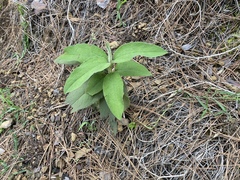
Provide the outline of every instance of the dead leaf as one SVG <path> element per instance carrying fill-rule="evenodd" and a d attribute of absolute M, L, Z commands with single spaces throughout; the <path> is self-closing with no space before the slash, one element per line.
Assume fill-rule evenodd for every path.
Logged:
<path fill-rule="evenodd" d="M 43 166 L 41 169 L 41 173 L 43 173 L 43 174 L 47 172 L 48 168 L 48 166 Z"/>
<path fill-rule="evenodd" d="M 0 125 L 0 128 L 6 129 L 10 127 L 12 124 L 12 119 L 5 121 Z"/>
<path fill-rule="evenodd" d="M 114 42 L 109 43 L 110 48 L 113 49 L 117 49 L 115 48 L 119 47 L 119 43 L 116 41 L 112 41 Z"/>
<path fill-rule="evenodd" d="M 216 76 L 212 76 L 209 78 L 213 81 L 217 81 L 218 78 Z"/>
<path fill-rule="evenodd" d="M 190 50 L 193 46 L 190 44 L 186 44 L 181 47 L 182 49 L 182 50 L 186 51 Z"/>
<path fill-rule="evenodd" d="M 112 178 L 111 177 L 111 173 L 109 172 L 101 171 L 99 175 L 101 180 L 111 180 Z"/>
<path fill-rule="evenodd" d="M 231 79 L 232 78 L 230 78 L 226 80 L 227 83 L 226 84 L 230 89 L 236 92 L 240 92 L 240 83 Z"/>
<path fill-rule="evenodd" d="M 159 0 L 154 0 L 154 3 L 158 5 L 159 5 Z"/>
<path fill-rule="evenodd" d="M 33 2 L 31 4 L 31 8 L 33 8 L 36 15 L 40 13 L 41 12 L 46 9 L 47 5 L 45 3 L 44 4 L 42 0 L 33 0 Z"/>
<path fill-rule="evenodd" d="M 83 147 L 85 148 L 83 148 L 75 153 L 75 159 L 78 159 L 85 156 L 90 152 L 93 150 Z"/>
<path fill-rule="evenodd" d="M 60 144 L 61 140 L 59 140 L 63 138 L 63 131 L 61 130 L 57 130 L 56 132 L 55 130 L 54 136 L 55 134 L 55 139 L 54 144 L 55 146 Z"/>
<path fill-rule="evenodd" d="M 76 17 L 72 17 L 74 16 L 70 13 L 69 14 L 69 18 L 71 22 L 78 22 L 82 19 Z"/>
<path fill-rule="evenodd" d="M 5 150 L 1 148 L 0 149 L 0 157 L 5 151 Z"/>
<path fill-rule="evenodd" d="M 234 86 L 235 86 L 240 89 L 240 83 L 229 78 L 229 79 L 226 80 L 228 83 Z"/>
<path fill-rule="evenodd" d="M 75 133 L 71 133 L 71 142 L 74 142 L 76 139 L 77 135 Z"/>
<path fill-rule="evenodd" d="M 130 83 L 133 88 L 136 89 L 140 86 L 141 86 L 142 83 L 140 82 L 132 82 Z"/>
<path fill-rule="evenodd" d="M 119 124 L 118 124 L 117 128 L 118 132 L 122 132 L 123 130 L 123 126 Z"/>
<path fill-rule="evenodd" d="M 110 1 L 111 0 L 97 0 L 97 5 L 102 8 L 105 9 Z"/>
<path fill-rule="evenodd" d="M 118 123 L 118 124 L 126 126 L 128 126 L 129 122 L 129 120 L 125 118 L 121 118 L 123 119 L 117 121 Z"/>
<path fill-rule="evenodd" d="M 162 80 L 158 79 L 153 81 L 155 82 L 154 83 L 158 85 L 160 85 L 162 82 Z"/>
<path fill-rule="evenodd" d="M 70 162 L 74 157 L 75 156 L 73 152 L 71 151 L 67 151 L 67 156 L 64 160 L 67 162 Z"/>
<path fill-rule="evenodd" d="M 68 19 L 70 19 L 70 21 L 75 22 L 79 22 L 80 20 L 80 18 L 75 18 L 73 17 Z"/>
<path fill-rule="evenodd" d="M 44 145 L 43 146 L 43 150 L 46 151 L 48 149 L 49 145 L 50 144 L 46 144 Z"/>
<path fill-rule="evenodd" d="M 147 23 L 141 22 L 138 24 L 138 29 L 142 29 L 142 28 L 146 27 Z"/>
<path fill-rule="evenodd" d="M 39 180 L 48 180 L 48 178 L 46 176 L 42 175 Z"/>
<path fill-rule="evenodd" d="M 134 76 L 130 78 L 133 80 L 138 80 L 143 78 L 139 76 L 138 76 Z M 140 62 L 140 61 L 139 60 L 139 62 Z"/>
<path fill-rule="evenodd" d="M 65 161 L 64 160 L 60 158 L 61 159 L 57 159 L 55 162 L 55 166 L 61 169 L 63 169 L 65 166 Z"/>
<path fill-rule="evenodd" d="M 223 66 L 227 63 L 225 61 L 221 60 L 219 62 L 218 60 L 218 64 L 221 66 Z"/>
<path fill-rule="evenodd" d="M 27 180 L 27 177 L 24 176 L 20 179 L 23 180 Z"/>

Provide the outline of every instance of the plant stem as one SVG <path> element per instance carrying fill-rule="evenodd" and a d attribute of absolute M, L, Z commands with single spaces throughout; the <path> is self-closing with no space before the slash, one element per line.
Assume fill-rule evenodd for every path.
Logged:
<path fill-rule="evenodd" d="M 108 73 L 110 73 L 114 71 L 114 64 L 112 62 L 112 52 L 109 44 L 107 41 L 106 46 L 108 57 L 108 61 L 111 65 L 110 66 L 108 69 Z"/>
<path fill-rule="evenodd" d="M 111 63 L 112 63 L 112 52 L 109 44 L 107 41 L 106 46 L 108 57 L 108 62 Z"/>

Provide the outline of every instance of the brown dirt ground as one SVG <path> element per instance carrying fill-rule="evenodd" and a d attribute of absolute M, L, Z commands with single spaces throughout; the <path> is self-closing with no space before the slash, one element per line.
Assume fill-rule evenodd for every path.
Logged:
<path fill-rule="evenodd" d="M 31 1 L 2 1 L 1 3 L 0 18 L 0 89 L 11 89 L 11 99 L 20 110 L 7 113 L 0 120 L 13 119 L 13 125 L 0 134 L 0 147 L 6 151 L 0 156 L 0 179 L 65 179 L 99 179 L 103 180 L 118 179 L 219 179 L 235 180 L 240 179 L 240 112 L 239 108 L 240 76 L 240 57 L 239 53 L 240 41 L 239 35 L 240 15 L 240 4 L 238 0 L 206 0 L 202 1 L 194 0 L 161 0 L 129 1 L 120 9 L 125 27 L 122 27 L 116 19 L 116 1 L 112 0 L 106 9 L 99 8 L 94 0 L 85 1 L 81 0 L 64 1 L 64 0 L 47 1 L 47 9 L 37 15 L 30 6 Z M 138 123 L 134 130 L 125 127 L 113 137 L 107 122 L 100 120 L 98 112 L 90 108 L 71 115 L 71 107 L 64 104 L 65 96 L 62 90 L 65 81 L 73 67 L 55 64 L 54 59 L 59 56 L 68 45 L 79 43 L 91 43 L 103 48 L 106 41 L 110 42 L 116 41 L 120 44 L 132 41 L 143 41 L 157 44 L 169 51 L 168 55 L 150 60 L 138 57 L 136 60 L 146 65 L 154 76 L 147 78 L 126 78 L 131 100 L 131 106 L 126 112 L 126 117 L 129 121 Z M 78 129 L 83 122 L 94 122 L 93 128 Z M 29 37 L 29 46 L 24 46 L 24 38 Z M 24 7 L 24 13 L 20 16 L 19 9 L 20 5 Z M 186 45 L 192 45 L 191 49 L 183 50 Z M 1 109 L 7 105 L 1 101 Z M 25 47 L 27 47 L 26 53 L 21 57 Z M 25 21 L 27 28 L 22 27 Z M 72 140 L 74 134 L 76 139 Z"/>

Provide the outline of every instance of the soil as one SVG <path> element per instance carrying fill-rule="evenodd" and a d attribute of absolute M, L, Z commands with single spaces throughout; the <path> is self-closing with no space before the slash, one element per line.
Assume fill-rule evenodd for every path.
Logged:
<path fill-rule="evenodd" d="M 117 19 L 116 1 L 111 0 L 105 10 L 98 6 L 95 0 L 83 1 L 75 0 L 65 1 L 61 0 L 41 2 L 38 6 L 33 6 L 32 1 L 0 1 L 0 124 L 5 121 L 12 120 L 11 126 L 0 131 L 0 179 L 15 179 L 19 180 L 34 179 L 92 179 L 108 180 L 113 179 L 222 179 L 236 180 L 240 178 L 240 93 L 240 41 L 239 37 L 240 15 L 240 3 L 236 0 L 207 0 L 203 1 L 187 0 L 144 0 L 128 1 L 121 7 L 120 11 L 122 22 Z M 131 106 L 125 111 L 125 119 L 136 123 L 136 127 L 132 129 L 127 126 L 119 127 L 116 137 L 112 133 L 107 120 L 101 120 L 98 111 L 94 108 L 88 108 L 75 113 L 71 113 L 71 107 L 65 103 L 66 96 L 63 92 L 64 83 L 74 67 L 56 64 L 54 60 L 63 52 L 65 47 L 79 43 L 87 43 L 96 45 L 105 50 L 105 42 L 120 44 L 139 41 L 157 44 L 169 52 L 166 56 L 150 59 L 141 56 L 134 59 L 146 66 L 152 72 L 152 77 L 136 78 L 124 78 L 127 84 L 131 102 Z M 9 90 L 9 101 L 6 101 L 7 94 L 2 90 Z M 88 124 L 80 128 L 84 123 Z"/>

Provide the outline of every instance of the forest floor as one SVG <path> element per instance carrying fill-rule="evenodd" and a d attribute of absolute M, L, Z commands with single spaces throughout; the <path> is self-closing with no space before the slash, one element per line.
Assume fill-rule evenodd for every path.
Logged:
<path fill-rule="evenodd" d="M 123 23 L 117 18 L 116 1 L 111 0 L 105 9 L 98 6 L 95 0 L 59 0 L 36 3 L 23 1 L 0 0 L 0 179 L 15 179 L 19 180 L 34 179 L 85 179 L 99 179 L 103 180 L 122 179 L 173 179 L 236 180 L 240 179 L 240 32 L 240 4 L 238 0 L 144 0 L 128 1 L 119 8 Z M 65 47 L 79 43 L 94 44 L 105 50 L 105 42 L 114 42 L 118 45 L 133 41 L 140 41 L 157 44 L 168 51 L 167 55 L 151 59 L 138 56 L 135 60 L 145 65 L 154 76 L 142 78 L 125 78 L 132 105 L 125 111 L 125 117 L 129 122 L 134 122 L 136 126 L 119 126 L 117 135 L 113 136 L 107 120 L 101 120 L 97 111 L 92 107 L 71 114 L 71 107 L 64 103 L 66 96 L 63 92 L 64 83 L 74 67 L 56 64 L 54 60 L 63 53 Z"/>

